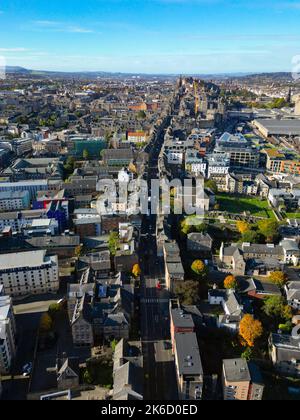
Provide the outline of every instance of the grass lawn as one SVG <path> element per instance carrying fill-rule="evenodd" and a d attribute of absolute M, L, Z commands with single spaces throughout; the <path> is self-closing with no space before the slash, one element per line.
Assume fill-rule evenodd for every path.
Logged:
<path fill-rule="evenodd" d="M 249 212 L 252 216 L 268 218 L 275 218 L 274 214 L 267 201 L 265 200 L 263 201 L 257 198 L 238 196 L 224 193 L 216 195 L 217 201 L 220 205 L 220 210 L 236 214 L 241 214 L 245 212 Z"/>
<path fill-rule="evenodd" d="M 287 219 L 300 219 L 300 212 L 296 213 L 286 213 L 285 215 Z"/>

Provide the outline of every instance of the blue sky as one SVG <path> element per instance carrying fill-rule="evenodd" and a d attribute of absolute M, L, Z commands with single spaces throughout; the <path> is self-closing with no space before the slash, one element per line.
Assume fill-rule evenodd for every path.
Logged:
<path fill-rule="evenodd" d="M 0 0 L 0 55 L 5 57 L 8 65 L 19 65 L 34 69 L 67 70 L 92 70 L 157 73 L 208 73 L 274 71 L 291 71 L 291 63 L 293 56 L 300 55 L 300 1 L 286 0 L 260 0 L 257 4 L 243 0 L 52 0 Z"/>

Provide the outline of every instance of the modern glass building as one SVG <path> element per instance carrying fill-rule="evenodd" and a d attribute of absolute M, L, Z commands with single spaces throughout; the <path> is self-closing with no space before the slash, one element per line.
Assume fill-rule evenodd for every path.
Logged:
<path fill-rule="evenodd" d="M 102 138 L 73 138 L 72 140 L 74 144 L 73 152 L 76 156 L 77 157 L 83 157 L 84 150 L 85 151 L 87 151 L 90 158 L 99 158 L 100 160 L 100 155 L 101 151 L 107 148 L 107 142 Z"/>

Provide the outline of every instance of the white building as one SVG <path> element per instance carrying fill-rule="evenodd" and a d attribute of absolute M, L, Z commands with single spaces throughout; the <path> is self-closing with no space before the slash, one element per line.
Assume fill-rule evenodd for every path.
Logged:
<path fill-rule="evenodd" d="M 185 167 L 186 171 L 196 176 L 201 175 L 206 176 L 207 163 L 206 162 L 203 157 L 201 157 L 197 150 L 189 150 L 186 152 L 185 161 Z"/>
<path fill-rule="evenodd" d="M 288 304 L 297 310 L 300 310 L 300 282 L 299 282 L 293 281 L 295 282 L 288 282 L 285 287 L 285 291 L 287 299 Z"/>
<path fill-rule="evenodd" d="M 16 211 L 11 212 L 1 213 L 0 224 L 0 229 L 1 231 L 7 228 L 11 228 L 13 232 L 22 232 L 23 227 L 28 225 L 35 220 L 47 220 L 47 214 L 46 210 L 28 210 L 20 212 Z"/>
<path fill-rule="evenodd" d="M 225 153 L 220 155 L 214 154 L 213 154 L 207 158 L 208 166 L 208 178 L 210 178 L 212 174 L 213 175 L 226 175 L 229 173 L 230 165 L 230 161 L 229 156 Z"/>
<path fill-rule="evenodd" d="M 36 219 L 34 220 L 33 220 L 25 226 L 24 225 L 23 232 L 24 234 L 29 236 L 40 235 L 51 235 L 53 236 L 57 234 L 59 230 L 59 226 L 57 221 L 54 219 Z"/>
<path fill-rule="evenodd" d="M 3 286 L 0 286 L 0 374 L 5 374 L 9 373 L 12 363 L 16 353 L 16 325 L 13 311 L 12 300 L 9 296 L 4 296 L 4 290 Z M 0 396 L 1 394 L 1 385 L 0 387 Z"/>
<path fill-rule="evenodd" d="M 147 140 L 147 135 L 145 132 L 141 131 L 137 131 L 135 132 L 128 132 L 128 142 L 133 143 L 145 143 Z"/>
<path fill-rule="evenodd" d="M 300 259 L 300 251 L 297 240 L 285 239 L 280 243 L 280 245 L 283 249 L 284 259 L 284 263 L 289 265 L 293 264 L 296 268 L 298 266 Z"/>
<path fill-rule="evenodd" d="M 17 192 L 8 191 L 0 193 L 0 210 L 1 212 L 27 209 L 30 207 L 30 195 L 28 191 L 23 191 Z"/>
<path fill-rule="evenodd" d="M 37 251 L 25 252 L 10 254 L 6 254 L 0 255 L 0 285 L 2 284 L 6 293 L 14 297 L 18 297 L 32 294 L 55 293 L 59 288 L 59 283 L 58 260 L 57 256 L 46 256 L 46 250 L 39 250 Z"/>
<path fill-rule="evenodd" d="M 182 165 L 184 156 L 184 152 L 183 151 L 173 150 L 169 150 L 167 153 L 168 159 L 168 163 L 171 164 Z"/>

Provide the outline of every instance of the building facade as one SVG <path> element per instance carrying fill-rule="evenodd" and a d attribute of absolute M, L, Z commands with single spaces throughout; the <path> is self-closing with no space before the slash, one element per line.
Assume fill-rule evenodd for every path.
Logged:
<path fill-rule="evenodd" d="M 20 297 L 34 294 L 55 293 L 59 290 L 59 282 L 58 261 L 57 256 L 46 256 L 46 250 L 38 250 L 40 251 L 23 252 L 12 254 L 6 254 L 0 255 L 0 285 L 3 285 L 5 292 L 13 297 Z"/>

